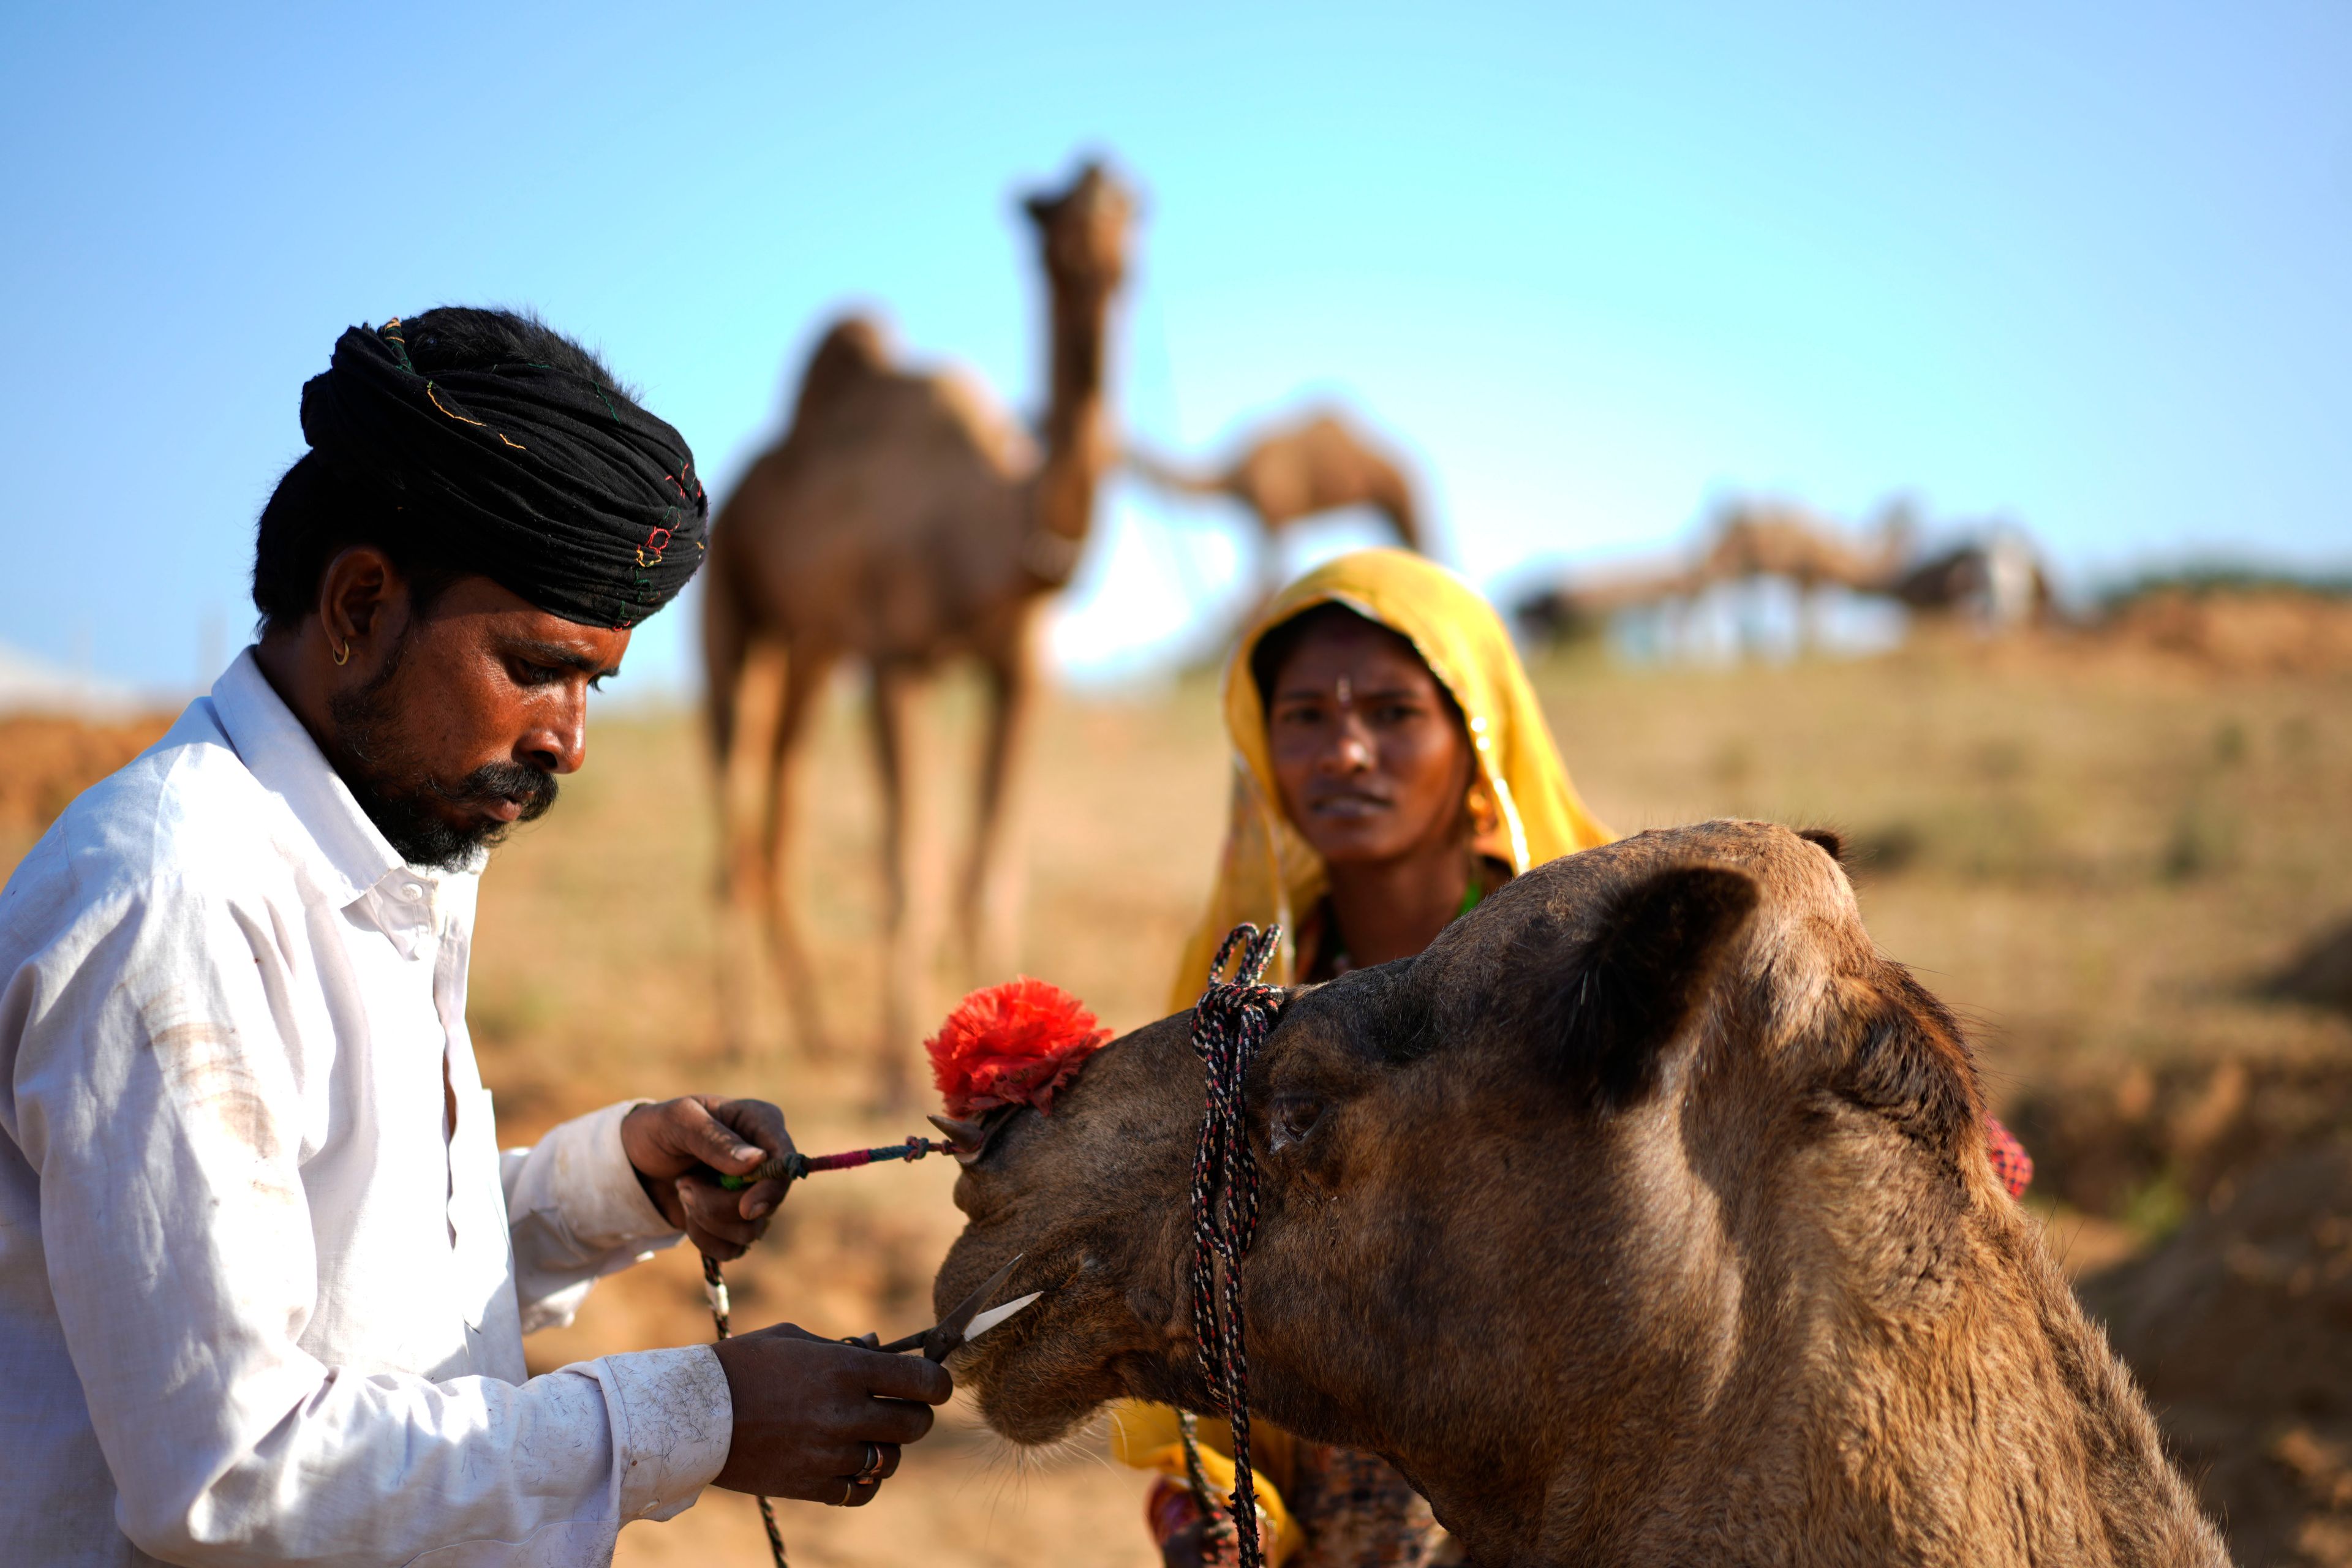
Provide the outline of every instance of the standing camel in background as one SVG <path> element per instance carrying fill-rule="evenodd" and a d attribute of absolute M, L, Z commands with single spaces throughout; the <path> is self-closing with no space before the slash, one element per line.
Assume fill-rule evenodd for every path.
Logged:
<path fill-rule="evenodd" d="M 1323 412 L 1263 429 L 1229 465 L 1213 472 L 1195 472 L 1139 450 L 1127 451 L 1126 464 L 1150 483 L 1183 495 L 1226 495 L 1253 513 L 1267 543 L 1261 559 L 1267 592 L 1279 585 L 1270 580 L 1277 570 L 1273 544 L 1279 531 L 1306 518 L 1350 506 L 1364 505 L 1385 516 L 1406 548 L 1427 553 L 1412 484 L 1401 462 L 1337 414 Z"/>
<path fill-rule="evenodd" d="M 1125 273 L 1132 199 L 1102 168 L 1088 163 L 1066 192 L 1025 203 L 1038 232 L 1050 303 L 1050 389 L 1042 450 L 979 386 L 953 374 L 898 369 L 880 327 L 858 316 L 837 321 L 812 353 L 785 437 L 757 459 L 720 510 L 711 530 L 704 614 L 710 738 L 719 772 L 726 877 L 733 900 L 763 911 L 802 1037 L 814 1048 L 824 1038 L 813 973 L 788 895 L 785 854 L 793 777 L 828 673 L 845 656 L 871 669 L 873 731 L 883 791 L 887 949 L 883 1001 L 884 1097 L 904 1100 L 932 937 L 913 909 L 909 871 L 909 702 L 919 680 L 946 658 L 969 652 L 982 665 L 991 700 L 980 773 L 975 832 L 956 906 L 966 947 L 991 971 L 1005 968 L 1019 889 L 1006 864 L 1014 766 L 1037 680 L 1031 633 L 1039 605 L 1071 577 L 1089 529 L 1097 483 L 1108 462 L 1104 386 L 1109 306 Z M 755 835 L 725 819 L 745 661 L 765 648 L 784 655 L 782 694 L 763 764 L 761 819 Z"/>
<path fill-rule="evenodd" d="M 2054 599 L 2048 574 L 2034 546 L 2014 529 L 1998 527 L 1893 574 L 1884 590 L 1913 611 L 1933 616 L 1969 617 L 1984 632 L 2005 632 L 2042 622 L 2053 616 Z"/>
<path fill-rule="evenodd" d="M 2054 614 L 2048 574 L 2032 542 L 2011 525 L 1979 526 L 1975 536 L 1930 557 L 1918 554 L 1919 523 L 1908 501 L 1890 501 L 1872 528 L 1856 535 L 1798 504 L 1746 498 L 1719 507 L 1705 540 L 1681 558 L 1588 572 L 1538 590 L 1518 601 L 1515 613 L 1529 635 L 1556 641 L 1596 631 L 1617 612 L 1691 602 L 1720 584 L 1783 578 L 1796 588 L 1808 620 L 1813 618 L 1818 591 L 1826 586 L 1893 598 L 1916 614 L 1969 616 L 1984 632 L 2004 632 L 2032 626 Z"/>
<path fill-rule="evenodd" d="M 1763 576 L 1785 577 L 1808 597 L 1823 585 L 1833 585 L 1864 592 L 1883 591 L 1883 583 L 1898 569 L 1911 549 L 1910 530 L 1901 512 L 1892 513 L 1868 548 L 1858 547 L 1837 525 L 1800 506 L 1767 500 L 1741 500 L 1725 507 L 1718 515 L 1716 535 L 1696 567 L 1701 583 L 1739 581 Z"/>
<path fill-rule="evenodd" d="M 1809 610 L 1821 588 L 1832 585 L 1858 592 L 1884 592 L 1910 550 L 1914 526 L 1905 510 L 1892 509 L 1866 542 L 1857 542 L 1835 524 L 1798 504 L 1743 498 L 1718 509 L 1707 535 L 1695 552 L 1677 559 L 1584 574 L 1522 599 L 1515 612 L 1529 634 L 1557 639 L 1593 632 L 1621 610 L 1691 602 L 1720 584 L 1781 577 L 1791 584 Z"/>

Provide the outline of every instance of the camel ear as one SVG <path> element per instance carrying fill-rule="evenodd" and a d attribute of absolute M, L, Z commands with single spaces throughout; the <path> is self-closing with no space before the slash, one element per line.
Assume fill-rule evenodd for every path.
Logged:
<path fill-rule="evenodd" d="M 1843 834 L 1834 829 L 1826 827 L 1811 827 L 1799 830 L 1797 835 L 1800 838 L 1815 844 L 1843 867 L 1845 863 L 1845 842 Z"/>
<path fill-rule="evenodd" d="M 1734 937 L 1745 927 L 1760 900 L 1758 884 L 1741 872 L 1699 865 L 1666 869 L 1619 893 L 1602 915 L 1596 936 L 1576 949 L 1550 1009 L 1558 1064 L 1570 1085 L 1594 1108 L 1617 1108 L 1638 1102 L 1656 1086 L 1662 1051 L 1680 1034 L 1708 991 Z"/>
<path fill-rule="evenodd" d="M 1041 195 L 1034 195 L 1024 199 L 1023 206 L 1033 221 L 1042 226 L 1048 223 L 1054 213 L 1056 205 L 1053 198 Z"/>

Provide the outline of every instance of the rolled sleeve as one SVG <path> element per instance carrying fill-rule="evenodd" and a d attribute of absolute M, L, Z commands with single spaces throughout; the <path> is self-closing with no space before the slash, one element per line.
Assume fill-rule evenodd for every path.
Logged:
<path fill-rule="evenodd" d="M 613 1419 L 618 1461 L 619 1516 L 622 1521 L 668 1520 L 689 1506 L 723 1467 L 731 1446 L 731 1398 L 724 1372 L 711 1346 L 694 1346 L 608 1356 L 573 1369 L 595 1377 L 604 1387 Z"/>

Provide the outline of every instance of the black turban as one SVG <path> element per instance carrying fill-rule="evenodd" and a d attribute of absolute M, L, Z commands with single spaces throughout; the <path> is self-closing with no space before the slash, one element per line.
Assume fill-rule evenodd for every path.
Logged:
<path fill-rule="evenodd" d="M 708 503 L 687 443 L 674 427 L 584 375 L 520 360 L 424 375 L 412 366 L 397 319 L 379 330 L 352 327 L 337 342 L 329 370 L 304 384 L 300 423 L 310 447 L 345 475 L 380 486 L 437 560 L 459 571 L 483 574 L 549 613 L 579 624 L 625 628 L 642 621 L 677 595 L 704 554 Z"/>

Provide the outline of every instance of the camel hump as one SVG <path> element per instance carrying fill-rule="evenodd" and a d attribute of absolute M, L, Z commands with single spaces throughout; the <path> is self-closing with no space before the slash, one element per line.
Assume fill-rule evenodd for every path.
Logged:
<path fill-rule="evenodd" d="M 857 384 L 887 373 L 892 354 L 887 328 L 875 317 L 854 312 L 836 321 L 821 337 L 803 371 L 793 418 L 796 426 L 812 416 L 837 403 Z"/>
<path fill-rule="evenodd" d="M 1336 408 L 1326 407 L 1314 413 L 1298 427 L 1297 437 L 1303 442 L 1325 447 L 1337 452 L 1352 454 L 1370 450 L 1373 445 L 1344 414 Z"/>
<path fill-rule="evenodd" d="M 1250 501 L 1272 527 L 1337 508 L 1364 504 L 1390 512 L 1408 545 L 1419 548 L 1408 481 L 1400 467 L 1358 425 L 1335 409 L 1326 408 L 1269 431 L 1245 451 L 1234 467 L 1231 486 Z"/>
<path fill-rule="evenodd" d="M 1042 457 L 1032 436 L 971 373 L 949 364 L 922 378 L 932 406 L 957 440 L 979 452 L 999 473 L 1010 477 L 1034 470 Z"/>

